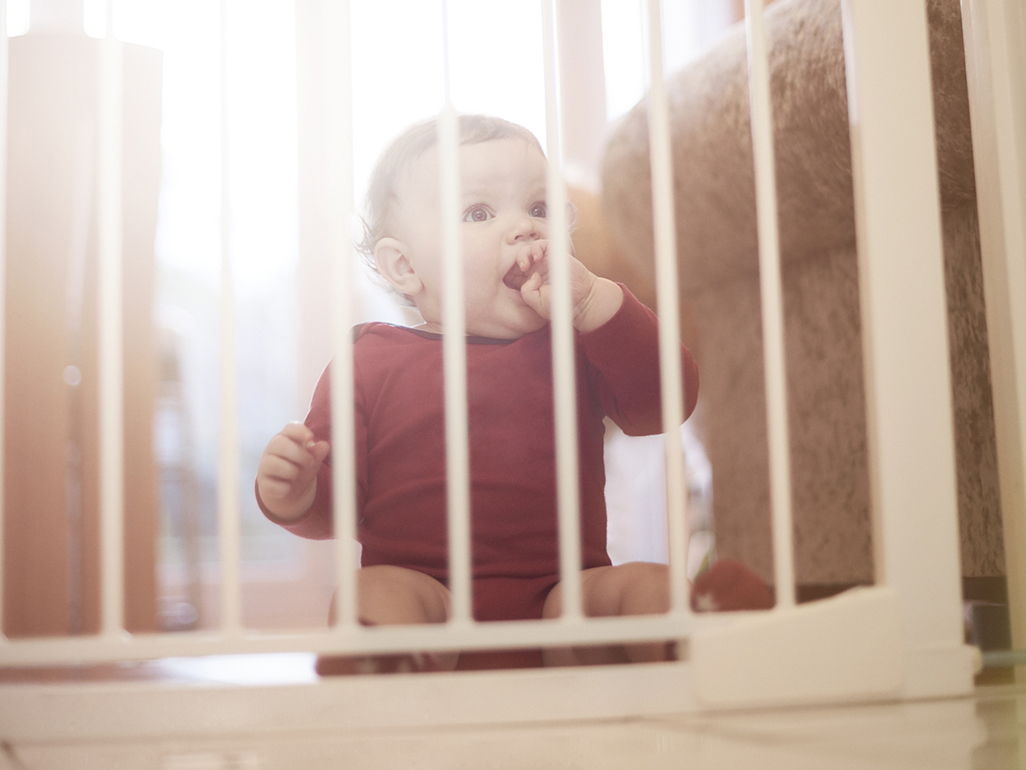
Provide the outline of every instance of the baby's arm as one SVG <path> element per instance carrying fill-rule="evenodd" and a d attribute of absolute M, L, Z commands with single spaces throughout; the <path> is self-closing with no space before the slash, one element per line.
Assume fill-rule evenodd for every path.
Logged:
<path fill-rule="evenodd" d="M 611 319 L 621 307 L 623 300 L 623 290 L 614 282 L 595 275 L 571 254 L 570 256 L 571 292 L 573 307 L 573 326 L 582 333 L 595 330 Z M 544 318 L 551 319 L 551 289 L 549 282 L 548 249 L 550 241 L 540 240 L 532 243 L 517 256 L 518 267 L 530 276 L 521 288 L 521 293 L 528 305 Z"/>
<path fill-rule="evenodd" d="M 264 507 L 277 518 L 288 521 L 298 519 L 310 508 L 316 496 L 318 471 L 329 450 L 328 441 L 314 441 L 314 433 L 306 425 L 292 421 L 270 440 L 262 455 L 257 472 L 257 490 Z"/>
<path fill-rule="evenodd" d="M 659 346 L 659 321 L 653 312 L 632 296 L 626 297 L 614 318 L 590 333 L 579 335 L 578 342 L 588 362 L 589 386 L 599 399 L 605 413 L 628 435 L 648 435 L 662 432 L 661 381 Z M 683 392 L 683 413 L 686 420 L 696 405 L 699 383 L 698 370 L 689 350 L 682 344 L 679 349 Z"/>

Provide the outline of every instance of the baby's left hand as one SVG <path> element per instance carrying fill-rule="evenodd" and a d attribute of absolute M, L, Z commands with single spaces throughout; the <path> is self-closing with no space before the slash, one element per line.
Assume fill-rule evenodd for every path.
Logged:
<path fill-rule="evenodd" d="M 569 256 L 573 325 L 578 331 L 587 332 L 597 328 L 610 319 L 617 311 L 622 303 L 623 295 L 619 286 L 608 280 L 594 275 L 585 265 L 575 258 L 571 252 Z M 548 253 L 550 244 L 549 240 L 537 240 L 525 245 L 517 256 L 518 267 L 529 277 L 521 288 L 521 294 L 528 306 L 545 319 L 551 319 L 551 287 L 549 281 L 549 270 Z"/>

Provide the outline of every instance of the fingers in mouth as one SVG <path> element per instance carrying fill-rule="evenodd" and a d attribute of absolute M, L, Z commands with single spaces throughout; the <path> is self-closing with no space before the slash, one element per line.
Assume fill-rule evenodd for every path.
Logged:
<path fill-rule="evenodd" d="M 504 284 L 514 290 L 519 291 L 529 277 L 517 264 L 514 264 L 506 274 L 503 279 Z"/>

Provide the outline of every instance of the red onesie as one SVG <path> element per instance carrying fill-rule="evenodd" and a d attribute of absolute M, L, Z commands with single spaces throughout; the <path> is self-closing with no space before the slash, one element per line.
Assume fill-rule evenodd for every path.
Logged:
<path fill-rule="evenodd" d="M 468 339 L 466 354 L 469 414 L 474 615 L 479 620 L 540 618 L 545 597 L 559 579 L 555 458 L 550 335 L 548 327 L 515 340 Z M 379 323 L 367 323 L 355 329 L 354 357 L 359 535 L 363 566 L 386 564 L 416 569 L 446 583 L 447 553 L 442 341 L 437 334 Z M 608 415 L 630 436 L 662 432 L 656 316 L 624 289 L 625 301 L 616 315 L 599 329 L 575 336 L 583 567 L 610 565 L 606 549 L 606 512 L 604 499 L 603 418 Z M 318 476 L 318 496 L 309 512 L 285 528 L 304 537 L 325 538 L 332 536 L 330 453 Z M 331 440 L 330 390 L 327 370 L 317 385 L 306 421 L 318 440 Z M 697 397 L 698 373 L 688 349 L 682 351 L 686 416 L 693 410 Z"/>

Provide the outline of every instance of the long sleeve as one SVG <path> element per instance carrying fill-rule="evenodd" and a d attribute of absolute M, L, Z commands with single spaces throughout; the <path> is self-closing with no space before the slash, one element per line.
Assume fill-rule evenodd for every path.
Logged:
<path fill-rule="evenodd" d="M 633 296 L 625 286 L 624 301 L 617 313 L 606 324 L 586 334 L 579 334 L 577 338 L 589 365 L 588 375 L 590 384 L 600 401 L 606 414 L 628 435 L 649 435 L 662 432 L 659 362 L 658 322 L 656 315 Z M 697 402 L 699 382 L 698 370 L 689 350 L 682 344 L 680 349 L 683 387 L 683 411 L 685 419 L 692 413 Z"/>
<path fill-rule="evenodd" d="M 333 535 L 333 450 L 326 457 L 317 474 L 317 492 L 310 509 L 298 519 L 288 521 L 278 518 L 266 508 L 257 493 L 258 504 L 266 517 L 291 533 L 310 539 L 330 539 Z M 332 441 L 330 365 L 323 372 L 316 386 L 305 423 L 313 432 L 316 441 Z M 358 395 L 356 407 L 356 420 L 357 474 L 359 491 L 362 495 L 361 471 L 366 467 L 366 459 L 358 450 L 366 445 L 366 434 L 365 423 L 361 418 L 360 399 Z"/>

